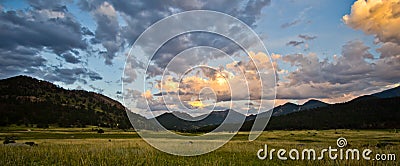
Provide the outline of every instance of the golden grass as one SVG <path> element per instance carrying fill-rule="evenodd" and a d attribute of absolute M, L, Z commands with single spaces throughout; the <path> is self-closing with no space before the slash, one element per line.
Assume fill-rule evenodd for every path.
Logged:
<path fill-rule="evenodd" d="M 123 132 L 115 131 L 111 131 L 106 135 L 89 132 L 76 131 L 72 132 L 65 131 L 68 135 L 61 131 L 54 131 L 53 135 L 46 138 L 47 131 L 41 135 L 30 132 L 19 134 L 17 142 L 33 141 L 40 145 L 35 147 L 23 146 L 0 146 L 0 165 L 4 166 L 9 165 L 399 165 L 399 159 L 395 161 L 339 160 L 330 160 L 327 156 L 324 160 L 310 161 L 306 160 L 292 161 L 283 161 L 277 160 L 276 155 L 273 160 L 259 160 L 256 154 L 259 148 L 263 148 L 264 144 L 268 144 L 269 147 L 277 149 L 281 148 L 288 149 L 295 148 L 300 150 L 304 148 L 313 148 L 317 150 L 331 146 L 336 148 L 336 139 L 340 137 L 345 137 L 350 147 L 362 149 L 367 148 L 371 149 L 375 153 L 395 153 L 397 158 L 400 156 L 400 133 L 395 132 L 388 130 L 363 130 L 359 131 L 351 130 L 326 130 L 322 131 L 308 130 L 302 131 L 266 131 L 256 140 L 251 142 L 247 141 L 248 133 L 244 132 L 239 133 L 228 143 L 217 150 L 207 154 L 193 157 L 186 157 L 170 155 L 153 148 L 135 134 L 131 132 L 132 138 L 128 138 L 125 134 L 123 138 L 118 138 L 118 134 L 123 136 Z M 6 133 L 0 133 L 2 137 L 6 135 L 13 135 L 21 132 L 14 133 L 9 131 Z M 380 143 L 391 143 L 387 146 L 383 147 L 376 147 Z M 76 135 L 81 133 L 80 138 L 63 138 L 70 136 Z M 58 134 L 63 135 L 59 137 L 54 136 Z M 87 137 L 83 137 L 86 133 Z M 35 138 L 36 135 L 39 139 Z"/>

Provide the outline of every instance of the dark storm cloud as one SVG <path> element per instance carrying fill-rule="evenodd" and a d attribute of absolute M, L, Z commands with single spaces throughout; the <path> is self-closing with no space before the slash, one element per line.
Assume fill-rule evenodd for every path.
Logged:
<path fill-rule="evenodd" d="M 43 73 L 43 75 L 38 74 L 40 75 L 38 76 L 42 77 L 47 80 L 52 81 L 58 81 L 63 82 L 67 84 L 72 84 L 76 82 L 77 81 L 81 82 L 85 84 L 87 83 L 86 79 L 90 79 L 91 81 L 102 80 L 102 78 L 97 72 L 93 71 L 83 68 L 57 68 L 57 67 L 53 69 L 53 72 L 49 73 Z"/>
<path fill-rule="evenodd" d="M 94 33 L 91 31 L 89 31 L 91 30 L 86 27 L 82 27 L 81 30 L 83 35 L 94 36 Z"/>
<path fill-rule="evenodd" d="M 270 4 L 270 0 L 232 1 L 228 0 L 216 1 L 207 0 L 185 1 L 157 1 L 153 0 L 145 1 L 101 1 L 83 0 L 78 2 L 81 8 L 90 12 L 96 23 L 96 29 L 92 30 L 83 26 L 69 10 L 67 6 L 75 1 L 63 0 L 46 1 L 42 0 L 28 0 L 29 8 L 22 10 L 5 9 L 0 8 L 0 51 L 2 51 L 1 78 L 13 74 L 29 73 L 55 81 L 60 81 L 70 84 L 83 79 L 94 80 L 102 79 L 100 76 L 83 69 L 74 67 L 65 70 L 62 64 L 56 68 L 47 65 L 46 55 L 53 53 L 72 65 L 82 63 L 82 56 L 86 56 L 84 52 L 93 49 L 91 45 L 101 44 L 104 48 L 96 52 L 105 59 L 105 64 L 111 64 L 118 52 L 124 50 L 137 39 L 138 35 L 155 22 L 174 13 L 191 10 L 200 9 L 214 10 L 229 14 L 240 19 L 250 26 L 255 27 L 257 19 L 260 17 L 262 8 Z M 168 59 L 156 60 L 166 56 L 163 54 L 176 54 L 177 50 L 181 50 L 191 46 L 204 45 L 214 45 L 230 53 L 235 52 L 231 48 L 232 43 L 212 35 L 187 35 L 180 37 L 154 59 L 158 63 L 150 70 L 156 74 L 161 72 L 160 66 L 165 66 Z M 233 27 L 232 31 L 237 31 Z"/>
<path fill-rule="evenodd" d="M 117 18 L 117 14 L 113 6 L 107 2 L 104 2 L 104 3 L 97 7 L 97 8 L 93 13 L 95 19 L 97 24 L 97 27 L 95 31 L 95 39 L 97 39 L 107 51 L 103 52 L 102 53 L 102 54 L 105 59 L 105 64 L 110 65 L 112 64 L 112 61 L 116 55 L 117 52 L 123 47 L 123 43 L 119 39 L 119 33 L 120 29 L 119 24 Z"/>
<path fill-rule="evenodd" d="M 44 75 L 40 75 L 40 73 L 36 73 L 36 74 L 45 79 L 52 82 L 56 82 L 57 81 L 62 82 L 66 84 L 71 84 L 75 83 L 78 79 L 78 75 L 79 76 L 84 73 L 82 69 L 55 69 L 53 73 L 41 73 Z M 84 83 L 87 83 L 85 80 Z"/>
<path fill-rule="evenodd" d="M 96 72 L 92 71 L 88 71 L 86 74 L 90 79 L 91 81 L 102 80 L 103 79 L 101 75 Z"/>
<path fill-rule="evenodd" d="M 105 57 L 106 64 L 111 64 L 113 59 L 116 55 L 116 53 L 126 47 L 126 43 L 132 44 L 143 31 L 155 22 L 172 14 L 184 11 L 202 9 L 218 11 L 229 14 L 240 19 L 247 24 L 251 26 L 255 26 L 257 18 L 260 17 L 262 8 L 270 4 L 270 0 L 251 0 L 246 2 L 236 1 L 204 1 L 201 0 L 197 1 L 142 1 L 109 1 L 105 2 L 93 1 L 84 1 L 80 2 L 81 8 L 92 12 L 97 22 L 98 26 L 95 32 L 95 38 L 91 41 L 100 43 L 108 50 L 100 53 Z M 231 55 L 236 51 L 240 49 L 234 43 L 215 34 L 203 33 L 191 33 L 181 35 L 169 41 L 157 52 L 153 58 L 155 64 L 150 66 L 147 71 L 148 76 L 153 77 L 161 74 L 164 69 L 171 60 L 176 55 L 182 51 L 195 46 L 212 46 L 220 49 Z M 203 58 L 207 55 L 201 55 L 193 59 L 183 59 L 177 60 L 182 63 L 173 66 L 184 67 L 191 63 L 204 61 L 210 58 Z M 127 25 L 125 26 L 120 26 L 116 15 L 119 15 Z M 131 81 L 136 77 L 136 73 L 132 73 L 132 77 L 128 80 L 126 77 L 125 81 Z M 107 8 L 108 12 L 101 10 Z M 180 71 L 179 68 L 174 71 Z M 149 45 L 152 45 L 150 40 Z M 232 30 L 235 30 L 233 26 Z"/>
<path fill-rule="evenodd" d="M 65 59 L 65 61 L 69 63 L 76 64 L 81 62 L 78 57 L 74 56 L 73 54 L 68 52 L 69 53 L 65 53 L 61 56 Z"/>
<path fill-rule="evenodd" d="M 65 11 L 67 10 L 65 2 L 72 2 L 72 0 L 50 0 L 52 1 L 44 0 L 28 0 L 29 5 L 34 8 L 38 10 L 46 9 L 50 9 L 54 11 Z"/>
<path fill-rule="evenodd" d="M 81 25 L 72 18 L 68 17 L 60 18 L 52 18 L 36 20 L 34 19 L 44 17 L 37 12 L 8 11 L 1 11 L 0 16 L 0 26 L 2 27 L 2 31 L 0 31 L 0 38 L 8 40 L 0 40 L 0 48 L 12 50 L 19 46 L 35 48 L 39 50 L 43 49 L 45 47 L 53 50 L 56 54 L 60 54 L 66 51 L 76 48 L 81 49 L 85 49 L 87 46 L 86 42 L 82 39 L 81 29 Z"/>
<path fill-rule="evenodd" d="M 5 78 L 12 75 L 16 75 L 21 73 L 24 72 L 31 72 L 45 65 L 46 61 L 47 60 L 39 55 L 38 56 L 38 51 L 35 49 L 20 46 L 11 50 L 0 48 L 0 78 Z"/>
<path fill-rule="evenodd" d="M 201 64 L 213 59 L 221 58 L 226 55 L 221 53 L 211 52 L 198 52 L 194 53 L 189 56 L 181 56 L 178 58 L 175 56 L 185 50 L 199 46 L 207 46 L 219 49 L 229 55 L 233 55 L 233 54 L 238 51 L 242 49 L 233 42 L 226 38 L 218 35 L 214 34 L 199 32 L 194 32 L 178 36 L 170 40 L 161 47 L 156 53 L 153 58 L 155 65 L 152 65 L 151 71 L 148 71 L 150 76 L 154 76 L 162 73 L 156 71 L 161 70 L 166 68 L 168 64 L 169 70 L 176 73 L 181 73 L 187 70 L 192 66 Z M 174 59 L 174 63 L 170 65 L 171 59 Z"/>
<path fill-rule="evenodd" d="M 107 50 L 107 52 L 103 52 L 103 54 L 106 59 L 106 64 L 110 64 L 116 53 L 123 47 L 127 47 L 123 44 L 127 43 L 132 44 L 143 31 L 155 22 L 172 14 L 184 11 L 200 9 L 217 11 L 229 14 L 240 19 L 247 24 L 251 26 L 256 26 L 256 20 L 260 17 L 262 8 L 270 4 L 270 0 L 250 0 L 246 2 L 225 0 L 219 1 L 204 0 L 188 1 L 158 1 L 154 0 L 140 1 L 121 1 L 113 0 L 105 2 L 103 1 L 98 1 L 84 0 L 79 2 L 82 9 L 93 12 L 98 26 L 96 32 L 95 31 L 96 39 L 92 41 L 102 43 Z M 126 22 L 127 26 L 118 26 L 118 22 L 117 17 L 104 17 L 104 14 L 99 14 L 99 8 L 106 7 L 111 10 L 115 10 L 120 17 Z M 181 41 L 191 44 L 195 41 L 198 43 L 193 45 L 199 45 L 199 43 L 214 41 L 215 36 L 202 37 L 201 35 L 189 37 L 189 41 Z M 177 52 L 170 50 L 159 54 L 167 54 L 173 52 L 174 56 Z M 119 36 L 127 42 L 125 42 L 114 38 Z M 178 39 L 187 40 L 187 36 Z M 182 45 L 175 45 L 179 48 Z M 221 44 L 227 46 L 229 44 Z"/>
<path fill-rule="evenodd" d="M 27 2 L 31 7 L 24 10 L 8 10 L 0 9 L 0 39 L 0 60 L 1 58 L 0 75 L 1 78 L 8 77 L 12 75 L 25 74 L 33 75 L 51 81 L 59 81 L 67 84 L 71 84 L 77 81 L 87 84 L 87 80 L 101 80 L 102 78 L 98 73 L 84 68 L 63 68 L 63 64 L 57 67 L 49 66 L 45 57 L 51 53 L 63 58 L 65 62 L 73 64 L 81 63 L 81 58 L 80 51 L 86 51 L 88 44 L 83 36 L 93 36 L 94 34 L 87 28 L 82 26 L 68 10 L 65 4 L 73 1 L 52 1 L 32 0 Z"/>

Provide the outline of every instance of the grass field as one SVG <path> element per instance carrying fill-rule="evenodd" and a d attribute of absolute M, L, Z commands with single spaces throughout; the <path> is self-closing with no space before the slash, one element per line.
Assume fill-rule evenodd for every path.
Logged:
<path fill-rule="evenodd" d="M 14 127 L 4 128 L 0 128 L 0 137 L 3 141 L 6 136 L 13 136 L 17 138 L 16 142 L 21 143 L 33 141 L 39 146 L 18 146 L 0 145 L 0 165 L 4 166 L 9 165 L 312 165 L 399 165 L 400 145 L 400 132 L 393 130 L 327 130 L 319 131 L 313 130 L 291 131 L 266 131 L 255 141 L 251 142 L 247 141 L 248 133 L 239 133 L 228 143 L 219 149 L 210 153 L 204 155 L 192 157 L 185 157 L 170 155 L 155 149 L 142 140 L 135 132 L 125 132 L 118 130 L 106 129 L 104 134 L 99 134 L 95 132 L 90 128 L 83 128 L 65 129 L 61 128 L 39 129 L 30 129 L 22 127 Z M 361 150 L 367 148 L 372 150 L 374 154 L 395 154 L 397 159 L 394 161 L 376 161 L 360 159 L 359 161 L 355 160 L 331 160 L 327 156 L 322 160 L 293 160 L 280 161 L 275 155 L 273 160 L 260 160 L 257 156 L 256 152 L 266 144 L 271 148 L 279 149 L 283 148 L 288 151 L 293 148 L 297 149 L 300 151 L 305 148 L 312 148 L 317 151 L 331 146 L 336 148 L 336 140 L 340 137 L 346 137 L 348 144 L 347 148 L 357 148 Z M 370 158 L 374 158 L 373 154 Z"/>

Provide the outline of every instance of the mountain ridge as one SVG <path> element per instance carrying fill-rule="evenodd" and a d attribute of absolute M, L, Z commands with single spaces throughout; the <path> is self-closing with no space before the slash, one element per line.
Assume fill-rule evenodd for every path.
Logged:
<path fill-rule="evenodd" d="M 61 127 L 76 127 L 88 125 L 93 125 L 105 127 L 131 128 L 129 118 L 134 118 L 141 129 L 151 129 L 149 120 L 139 115 L 126 110 L 122 104 L 104 95 L 93 92 L 89 92 L 82 90 L 67 90 L 49 82 L 26 76 L 17 76 L 0 80 L 0 125 L 21 124 L 30 125 L 35 124 L 43 126 L 50 124 L 57 124 Z M 313 128 L 312 124 L 304 123 L 300 123 L 301 119 L 311 119 L 321 126 L 314 126 L 314 128 L 329 128 L 341 126 L 360 128 L 367 126 L 379 127 L 386 126 L 398 127 L 398 123 L 393 121 L 393 117 L 400 119 L 399 114 L 396 108 L 400 108 L 396 103 L 400 103 L 400 87 L 396 87 L 376 93 L 368 95 L 360 96 L 354 99 L 343 103 L 329 104 L 313 99 L 309 100 L 301 105 L 294 104 L 289 102 L 274 108 L 270 126 L 274 129 L 286 129 L 282 126 L 289 128 L 298 128 L 291 123 L 297 122 L 300 128 Z M 212 128 L 212 126 L 221 124 L 226 118 L 228 112 L 232 112 L 232 116 L 225 121 L 233 124 L 245 119 L 245 125 L 254 122 L 255 116 L 263 116 L 260 114 L 247 116 L 230 109 L 222 111 L 213 111 L 209 114 L 201 115 L 197 117 L 192 117 L 188 114 L 179 113 L 188 118 L 203 119 L 198 122 L 186 121 L 176 117 L 171 113 L 165 113 L 155 118 L 168 129 L 173 130 L 190 131 L 208 129 Z M 330 125 L 320 122 L 322 117 L 331 118 L 336 118 L 342 116 L 345 121 L 339 122 L 343 125 Z M 355 120 L 360 117 L 371 120 L 373 123 Z M 381 117 L 382 122 L 371 119 L 364 114 L 374 117 Z M 377 110 L 391 115 L 383 115 L 377 114 Z M 321 116 L 321 118 L 312 119 L 316 115 Z M 278 121 L 282 124 L 279 128 Z M 358 112 L 363 109 L 366 112 Z M 369 108 L 364 106 L 369 104 Z M 326 116 L 328 113 L 333 115 Z M 349 115 L 342 114 L 345 112 Z M 353 125 L 352 121 L 356 121 Z"/>
<path fill-rule="evenodd" d="M 392 92 L 392 89 L 388 89 L 381 92 L 368 95 L 361 96 L 346 102 L 342 103 L 328 104 L 318 100 L 312 99 L 301 105 L 294 104 L 289 102 L 278 106 L 273 109 L 273 113 L 269 123 L 266 129 L 321 129 L 344 128 L 351 128 L 360 129 L 367 128 L 371 129 L 378 128 L 387 128 L 389 127 L 400 128 L 400 123 L 396 121 L 400 118 L 400 111 L 395 110 L 400 107 L 400 96 L 390 95 L 394 97 L 376 97 L 376 94 L 386 93 L 387 91 Z M 173 127 L 179 125 L 169 126 L 168 129 L 184 131 L 191 130 L 206 132 L 210 131 L 216 128 L 221 123 L 208 124 L 210 125 L 204 125 L 196 126 L 193 128 L 188 127 L 183 129 L 178 127 Z M 257 116 L 265 117 L 266 112 L 256 115 L 250 115 L 245 117 L 246 119 L 241 129 L 244 131 L 249 131 Z M 326 123 L 330 118 L 333 123 L 332 124 Z M 158 119 L 165 124 L 165 119 Z M 220 111 L 214 111 L 210 113 L 212 114 L 215 112 L 222 112 Z M 374 119 L 376 118 L 381 118 L 378 120 Z M 378 109 L 382 112 L 377 112 Z M 360 120 L 359 118 L 364 118 Z"/>
<path fill-rule="evenodd" d="M 386 90 L 376 93 L 370 95 L 381 98 L 386 98 L 399 97 L 400 95 L 400 86 L 398 86 L 393 88 L 387 89 Z"/>
<path fill-rule="evenodd" d="M 122 128 L 127 129 L 132 127 L 126 113 L 125 107 L 120 103 L 106 96 L 93 92 L 89 92 L 82 90 L 67 90 L 57 86 L 47 81 L 40 80 L 27 76 L 17 76 L 1 80 L 0 81 L 0 125 L 21 124 L 25 124 L 26 126 L 37 125 L 46 127 L 50 124 L 56 124 L 61 127 L 81 127 L 87 125 Z M 141 120 L 145 120 L 138 115 L 132 115 Z"/>

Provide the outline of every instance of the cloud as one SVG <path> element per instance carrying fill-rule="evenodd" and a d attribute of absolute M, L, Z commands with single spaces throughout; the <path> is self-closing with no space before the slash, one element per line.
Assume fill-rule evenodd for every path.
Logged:
<path fill-rule="evenodd" d="M 0 41 L 0 48 L 11 50 L 15 49 L 18 46 L 28 47 L 40 50 L 45 47 L 55 52 L 53 53 L 59 54 L 74 49 L 86 49 L 87 43 L 83 40 L 81 32 L 81 25 L 71 16 L 64 12 L 65 17 L 52 18 L 35 10 L 21 11 L 14 11 L 10 10 L 8 11 L 0 11 L 0 25 L 3 29 L 0 33 L 0 38 L 5 39 Z"/>
<path fill-rule="evenodd" d="M 266 98 L 270 99 L 273 92 L 270 82 L 264 80 L 262 84 L 261 78 L 267 79 L 274 78 L 275 73 L 272 71 L 273 65 L 277 65 L 276 62 L 271 63 L 266 54 L 260 52 L 258 53 L 250 52 L 249 55 L 251 58 L 245 60 L 229 63 L 216 69 L 205 67 L 200 67 L 189 70 L 182 76 L 180 80 L 170 76 L 166 76 L 155 85 L 155 90 L 159 91 L 153 95 L 154 97 L 167 96 L 171 96 L 171 103 L 173 103 L 174 99 L 178 99 L 177 95 L 179 94 L 179 99 L 190 104 L 190 101 L 197 101 L 201 99 L 215 100 L 216 102 L 220 102 L 234 100 L 257 100 Z M 270 86 L 264 86 L 264 91 L 261 90 L 261 85 L 267 84 Z"/>
<path fill-rule="evenodd" d="M 104 89 L 95 87 L 94 85 L 89 85 L 90 88 L 94 91 L 101 94 L 102 93 L 104 92 Z"/>
<path fill-rule="evenodd" d="M 70 3 L 73 1 L 71 0 L 54 0 L 50 1 L 42 0 L 29 0 L 28 2 L 30 6 L 37 10 L 52 9 L 50 10 L 57 11 L 63 11 L 67 10 L 64 2 Z"/>
<path fill-rule="evenodd" d="M 350 96 L 357 96 L 375 91 L 379 89 L 383 86 L 393 84 L 399 82 L 400 75 L 395 71 L 400 71 L 399 62 L 400 56 L 384 55 L 392 58 L 375 59 L 370 52 L 370 48 L 366 46 L 360 41 L 351 41 L 342 46 L 342 54 L 334 57 L 332 61 L 325 59 L 321 60 L 314 52 L 307 55 L 299 54 L 294 54 L 282 56 L 282 61 L 288 63 L 297 68 L 297 69 L 288 73 L 279 84 L 277 97 L 280 99 L 297 99 L 320 98 L 330 99 L 339 98 L 346 99 Z M 388 46 L 380 49 L 380 51 L 386 54 L 391 54 L 391 50 L 398 47 Z"/>
<path fill-rule="evenodd" d="M 400 35 L 397 30 L 400 29 L 400 0 L 389 0 L 385 1 L 375 0 L 358 0 L 353 5 L 350 14 L 343 16 L 343 22 L 350 27 L 375 36 L 379 47 L 375 51 L 379 53 L 379 58 L 374 57 L 371 53 L 371 48 L 367 46 L 361 41 L 351 41 L 343 45 L 341 55 L 334 55 L 333 60 L 321 59 L 315 54 L 311 53 L 307 55 L 297 54 L 282 56 L 282 61 L 288 63 L 297 68 L 296 70 L 289 72 L 279 84 L 277 97 L 281 99 L 298 99 L 319 98 L 329 102 L 337 102 L 346 101 L 357 96 L 372 93 L 381 90 L 386 86 L 395 84 L 400 82 Z M 316 39 L 312 36 L 300 35 L 298 37 L 306 41 Z"/>
<path fill-rule="evenodd" d="M 54 68 L 52 72 L 44 73 L 36 73 L 36 75 L 45 79 L 53 82 L 57 81 L 62 82 L 68 84 L 72 84 L 78 81 L 82 82 L 86 84 L 87 83 L 86 79 L 90 79 L 91 81 L 102 80 L 103 78 L 97 72 L 93 71 L 83 68 Z"/>
<path fill-rule="evenodd" d="M 238 18 L 242 20 L 251 26 L 255 26 L 256 19 L 259 18 L 261 14 L 261 10 L 266 6 L 270 5 L 271 1 L 269 0 L 249 0 L 246 5 L 246 6 L 243 10 L 239 12 Z"/>
<path fill-rule="evenodd" d="M 64 59 L 65 62 L 72 64 L 77 64 L 82 62 L 81 57 L 87 54 L 80 55 L 80 52 L 86 52 L 89 46 L 85 38 L 94 35 L 87 27 L 82 26 L 78 20 L 68 10 L 66 4 L 73 1 L 52 1 L 32 0 L 28 2 L 31 8 L 23 10 L 0 10 L 0 26 L 2 29 L 0 32 L 0 38 L 5 39 L 0 41 L 0 55 L 2 62 L 0 76 L 2 78 L 20 74 L 25 74 L 32 75 L 43 78 L 50 81 L 59 81 L 67 84 L 71 84 L 77 81 L 85 83 L 89 80 L 94 81 L 103 79 L 98 73 L 89 69 L 77 67 L 64 68 L 61 63 L 58 67 L 53 64 L 48 64 L 48 55 L 55 54 Z"/>
<path fill-rule="evenodd" d="M 78 57 L 75 56 L 71 53 L 70 52 L 62 54 L 62 56 L 65 60 L 65 61 L 69 63 L 76 64 L 81 62 Z"/>
<path fill-rule="evenodd" d="M 86 74 L 90 79 L 91 81 L 102 80 L 103 78 L 101 75 L 94 71 L 88 70 L 86 73 Z"/>
<path fill-rule="evenodd" d="M 317 36 L 313 36 L 300 34 L 300 35 L 297 36 L 301 39 L 303 40 L 301 41 L 297 41 L 293 40 L 288 42 L 289 43 L 286 43 L 287 46 L 291 46 L 295 47 L 299 46 L 298 49 L 299 47 L 300 49 L 300 45 L 304 45 L 304 51 L 308 51 L 309 50 L 309 46 L 308 41 L 309 41 L 313 40 L 317 38 Z"/>
<path fill-rule="evenodd" d="M 91 30 L 86 27 L 83 27 L 81 28 L 82 32 L 83 35 L 94 36 L 94 34 Z"/>
<path fill-rule="evenodd" d="M 395 57 L 400 55 L 400 45 L 399 45 L 395 43 L 389 42 L 385 42 L 387 43 L 383 43 L 381 47 L 376 50 L 380 53 L 380 57 L 381 59 Z"/>
<path fill-rule="evenodd" d="M 375 71 L 376 74 L 380 80 L 389 82 L 393 84 L 399 83 L 400 81 L 400 54 L 395 55 L 397 56 L 389 56 L 384 58 L 379 59 L 374 63 Z M 383 55 L 385 54 L 381 54 L 381 56 Z"/>
<path fill-rule="evenodd" d="M 126 65 L 125 66 L 124 74 L 122 78 L 123 82 L 128 83 L 132 83 L 137 77 L 137 71 L 135 69 L 136 63 L 133 63 L 137 61 L 127 61 Z"/>
<path fill-rule="evenodd" d="M 342 49 L 342 56 L 337 57 L 332 63 L 326 60 L 320 61 L 319 57 L 315 54 L 311 53 L 307 55 L 299 54 L 287 55 L 282 58 L 282 60 L 289 63 L 293 66 L 297 66 L 298 70 L 292 72 L 287 76 L 291 81 L 291 85 L 302 83 L 311 83 L 309 82 L 319 83 L 327 81 L 333 84 L 340 83 L 342 84 L 351 82 L 354 79 L 360 79 L 370 77 L 365 74 L 373 71 L 373 64 L 367 62 L 366 59 L 373 59 L 372 55 L 368 51 L 369 47 L 365 46 L 362 42 L 358 41 L 352 41 L 345 44 Z"/>
<path fill-rule="evenodd" d="M 304 44 L 304 41 L 290 41 L 287 43 L 285 44 L 287 45 L 290 46 L 288 45 L 294 46 L 294 47 L 299 45 Z"/>
<path fill-rule="evenodd" d="M 300 35 L 297 36 L 302 39 L 307 41 L 316 39 L 318 37 L 316 36 L 312 36 L 300 34 Z"/>
<path fill-rule="evenodd" d="M 307 12 L 313 8 L 311 7 L 307 7 L 309 8 L 306 8 L 299 13 L 297 18 L 290 22 L 285 23 L 281 25 L 281 28 L 287 28 L 295 26 L 303 22 L 310 23 L 310 21 L 306 21 L 306 16 Z"/>
<path fill-rule="evenodd" d="M 112 61 L 116 55 L 117 52 L 122 48 L 123 44 L 119 36 L 120 30 L 119 24 L 116 11 L 112 5 L 107 2 L 104 2 L 100 5 L 93 11 L 92 12 L 97 24 L 97 27 L 95 31 L 95 36 L 94 40 L 98 40 L 107 51 L 101 53 L 105 59 L 105 64 L 110 65 L 112 64 Z"/>
<path fill-rule="evenodd" d="M 377 75 L 378 75 L 385 80 L 387 80 L 394 83 L 399 82 L 400 82 L 399 77 L 400 79 L 400 45 L 390 42 L 385 42 L 387 43 L 383 43 L 381 47 L 375 50 L 380 53 L 380 59 L 375 62 L 375 67 Z"/>
<path fill-rule="evenodd" d="M 400 44 L 400 34 L 398 31 L 400 28 L 400 0 L 384 0 L 386 1 L 378 0 L 367 0 L 369 1 L 361 0 L 357 0 L 353 5 L 351 9 L 351 13 L 347 15 L 343 16 L 343 22 L 352 28 L 361 30 L 367 34 L 371 34 L 375 35 L 382 42 L 391 42 L 395 43 Z"/>
<path fill-rule="evenodd" d="M 146 99 L 152 99 L 153 97 L 152 92 L 151 94 L 150 90 L 145 91 L 147 92 L 142 93 L 142 97 L 144 97 Z"/>
<path fill-rule="evenodd" d="M 377 40 L 376 44 L 380 44 L 380 48 L 375 49 L 380 54 L 379 59 L 374 60 L 372 64 L 373 70 L 370 74 L 370 77 L 375 81 L 385 82 L 383 85 L 398 83 L 400 76 L 400 60 L 400 33 L 398 33 L 398 29 L 400 29 L 400 0 L 386 0 L 388 1 L 372 0 L 366 1 L 362 0 L 358 0 L 352 6 L 350 14 L 343 16 L 343 22 L 350 27 L 356 29 L 361 30 L 367 34 L 374 35 Z"/>
<path fill-rule="evenodd" d="M 21 73 L 22 72 L 34 72 L 35 70 L 39 70 L 40 68 L 44 66 L 47 61 L 46 59 L 39 55 L 38 51 L 35 49 L 25 47 L 21 46 L 17 46 L 12 50 L 0 48 L 0 57 L 1 61 L 0 70 L 0 78 L 5 78 L 11 75 L 16 75 Z"/>
<path fill-rule="evenodd" d="M 100 42 L 106 48 L 107 52 L 102 52 L 106 60 L 106 64 L 111 64 L 116 52 L 127 46 L 126 43 L 133 43 L 144 30 L 157 21 L 169 15 L 184 11 L 204 9 L 205 10 L 212 10 L 226 13 L 238 18 L 247 24 L 254 27 L 258 18 L 260 17 L 262 9 L 270 4 L 270 0 L 250 0 L 244 3 L 237 1 L 233 1 L 223 0 L 218 2 L 209 0 L 198 0 L 189 2 L 175 1 L 143 1 L 139 2 L 135 1 L 121 1 L 113 0 L 104 2 L 100 1 L 83 0 L 79 2 L 80 7 L 85 10 L 90 11 L 94 13 L 94 17 L 98 25 L 93 42 Z M 161 58 L 166 54 L 171 54 L 176 55 L 181 48 L 186 48 L 192 46 L 203 45 L 200 43 L 212 43 L 221 48 L 231 48 L 232 42 L 228 43 L 216 38 L 217 35 L 209 35 L 200 34 L 194 35 L 186 34 L 177 38 L 175 42 L 170 45 L 172 49 L 161 51 L 155 56 Z M 123 21 L 127 25 L 118 25 L 118 15 Z M 157 62 L 158 67 L 164 67 L 163 63 Z"/>
<path fill-rule="evenodd" d="M 300 21 L 302 20 L 299 19 L 295 20 L 291 22 L 285 23 L 281 25 L 281 28 L 286 28 L 297 25 L 298 24 L 302 22 Z"/>
<path fill-rule="evenodd" d="M 152 77 L 159 75 L 161 75 L 164 70 L 167 73 L 183 74 L 184 72 L 188 70 L 192 67 L 198 65 L 206 65 L 211 61 L 219 59 L 230 59 L 230 55 L 234 56 L 236 52 L 240 52 L 241 48 L 237 45 L 229 40 L 220 36 L 206 34 L 202 33 L 196 36 L 197 33 L 191 33 L 187 35 L 180 36 L 169 41 L 160 48 L 153 58 L 154 64 L 151 64 L 148 69 L 148 75 Z"/>

